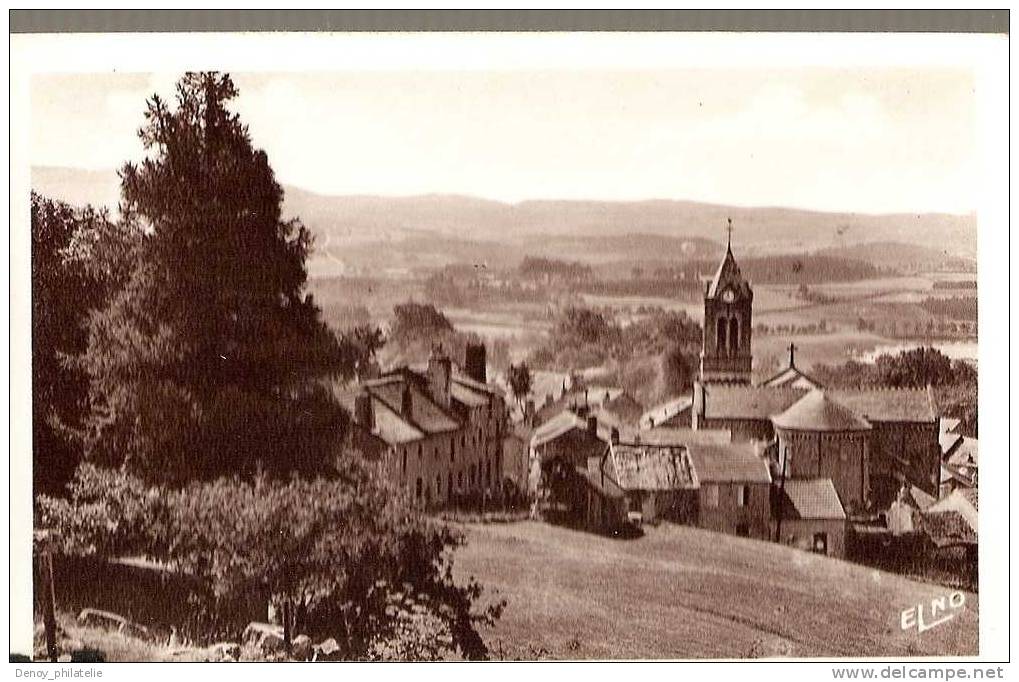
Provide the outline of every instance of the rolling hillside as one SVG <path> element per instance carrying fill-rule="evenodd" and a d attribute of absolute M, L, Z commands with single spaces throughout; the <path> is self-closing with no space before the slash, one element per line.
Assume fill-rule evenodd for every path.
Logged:
<path fill-rule="evenodd" d="M 966 594 L 966 608 L 945 624 L 921 634 L 900 629 L 900 611 L 948 592 L 946 588 L 914 582 L 899 576 L 771 544 L 716 534 L 693 528 L 662 525 L 638 540 L 618 540 L 534 522 L 467 526 L 468 545 L 456 552 L 454 574 L 476 576 L 487 590 L 509 601 L 501 620 L 483 635 L 495 658 L 655 658 L 836 657 L 977 655 L 978 608 L 976 595 Z"/>
<path fill-rule="evenodd" d="M 301 218 L 316 236 L 319 257 L 356 264 L 383 244 L 391 256 L 411 267 L 417 258 L 425 265 L 449 260 L 450 249 L 464 258 L 477 261 L 517 260 L 526 254 L 562 254 L 593 261 L 658 258 L 683 259 L 701 258 L 725 237 L 726 218 L 733 217 L 739 246 L 745 256 L 847 248 L 877 242 L 894 242 L 921 249 L 937 243 L 938 251 L 969 259 L 976 254 L 976 220 L 974 215 L 921 214 L 865 215 L 766 207 L 735 207 L 684 201 L 660 200 L 619 202 L 544 200 L 512 204 L 458 195 L 432 195 L 411 197 L 327 196 L 285 186 L 284 214 Z M 44 194 L 76 204 L 114 205 L 118 196 L 116 172 L 36 166 L 32 173 L 32 187 Z M 866 246 L 859 255 L 835 254 L 882 264 L 888 261 L 887 248 Z"/>

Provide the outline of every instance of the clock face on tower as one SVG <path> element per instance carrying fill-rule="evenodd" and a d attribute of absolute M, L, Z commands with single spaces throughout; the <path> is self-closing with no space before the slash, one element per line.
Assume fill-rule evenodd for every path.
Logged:
<path fill-rule="evenodd" d="M 735 300 L 735 295 L 732 289 L 726 289 L 722 295 L 722 300 L 726 303 L 731 303 Z"/>

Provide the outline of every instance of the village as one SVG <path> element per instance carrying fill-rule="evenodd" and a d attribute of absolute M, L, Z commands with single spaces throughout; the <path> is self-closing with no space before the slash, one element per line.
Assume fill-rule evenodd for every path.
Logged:
<path fill-rule="evenodd" d="M 186 72 L 176 83 L 175 105 L 154 94 L 145 100 L 144 159 L 95 176 L 76 168 L 40 168 L 32 178 L 32 657 L 52 661 L 362 661 L 805 657 L 969 654 L 978 651 L 978 461 L 974 217 L 769 209 L 662 201 L 503 201 L 436 195 L 417 197 L 320 195 L 280 181 L 254 133 L 232 107 L 240 92 L 230 73 Z M 903 610 L 957 593 L 958 625 L 921 638 L 919 624 L 898 620 Z M 97 187 L 111 180 L 119 189 L 116 210 Z M 924 247 L 928 228 L 949 236 L 936 248 Z M 849 601 L 857 605 L 844 623 L 831 617 Z"/>
<path fill-rule="evenodd" d="M 573 372 L 546 372 L 516 406 L 506 396 L 512 391 L 504 377 L 488 377 L 485 344 L 468 344 L 462 364 L 454 362 L 439 344 L 424 365 L 381 371 L 377 366 L 338 396 L 354 416 L 353 443 L 373 456 L 389 458 L 392 475 L 424 509 L 500 509 L 510 505 L 528 504 L 532 518 L 544 517 L 603 534 L 626 536 L 646 524 L 669 522 L 693 525 L 721 533 L 786 544 L 810 552 L 882 566 L 948 565 L 958 584 L 975 587 L 977 546 L 977 440 L 954 432 L 959 420 L 939 417 L 931 388 L 870 388 L 829 390 L 796 366 L 795 343 L 789 346 L 788 366 L 764 382 L 752 385 L 753 287 L 741 274 L 731 243 L 704 293 L 704 334 L 698 377 L 691 392 L 655 406 L 643 406 L 623 389 L 588 382 Z"/>

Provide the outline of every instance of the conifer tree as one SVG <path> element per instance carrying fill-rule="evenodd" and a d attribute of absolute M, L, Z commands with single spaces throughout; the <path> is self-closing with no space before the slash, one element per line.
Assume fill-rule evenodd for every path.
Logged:
<path fill-rule="evenodd" d="M 305 259 L 312 239 L 302 224 L 281 216 L 283 193 L 263 151 L 254 149 L 246 127 L 227 105 L 238 93 L 228 74 L 188 73 L 177 83 L 175 107 L 154 95 L 148 102 L 144 126 L 138 131 L 148 155 L 140 164 L 127 163 L 121 170 L 121 218 L 146 234 L 134 268 L 124 288 L 89 323 L 89 345 L 82 362 L 90 378 L 91 413 L 87 425 L 87 455 L 99 464 L 122 466 L 150 480 L 171 483 L 226 474 L 317 472 L 326 467 L 345 417 L 320 380 L 329 375 L 349 375 L 352 369 L 351 350 L 326 327 L 311 296 L 305 293 Z"/>

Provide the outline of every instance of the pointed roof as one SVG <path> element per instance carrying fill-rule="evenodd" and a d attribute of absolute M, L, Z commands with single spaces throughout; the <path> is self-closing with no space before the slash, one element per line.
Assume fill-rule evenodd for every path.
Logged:
<path fill-rule="evenodd" d="M 780 414 L 773 417 L 772 421 L 777 427 L 796 430 L 837 432 L 871 430 L 870 423 L 842 405 L 830 399 L 820 390 L 813 390 Z"/>
<path fill-rule="evenodd" d="M 712 280 L 708 290 L 708 297 L 712 298 L 718 295 L 727 284 L 731 284 L 737 288 L 741 288 L 747 286 L 746 282 L 743 278 L 738 265 L 735 260 L 730 244 Z"/>

